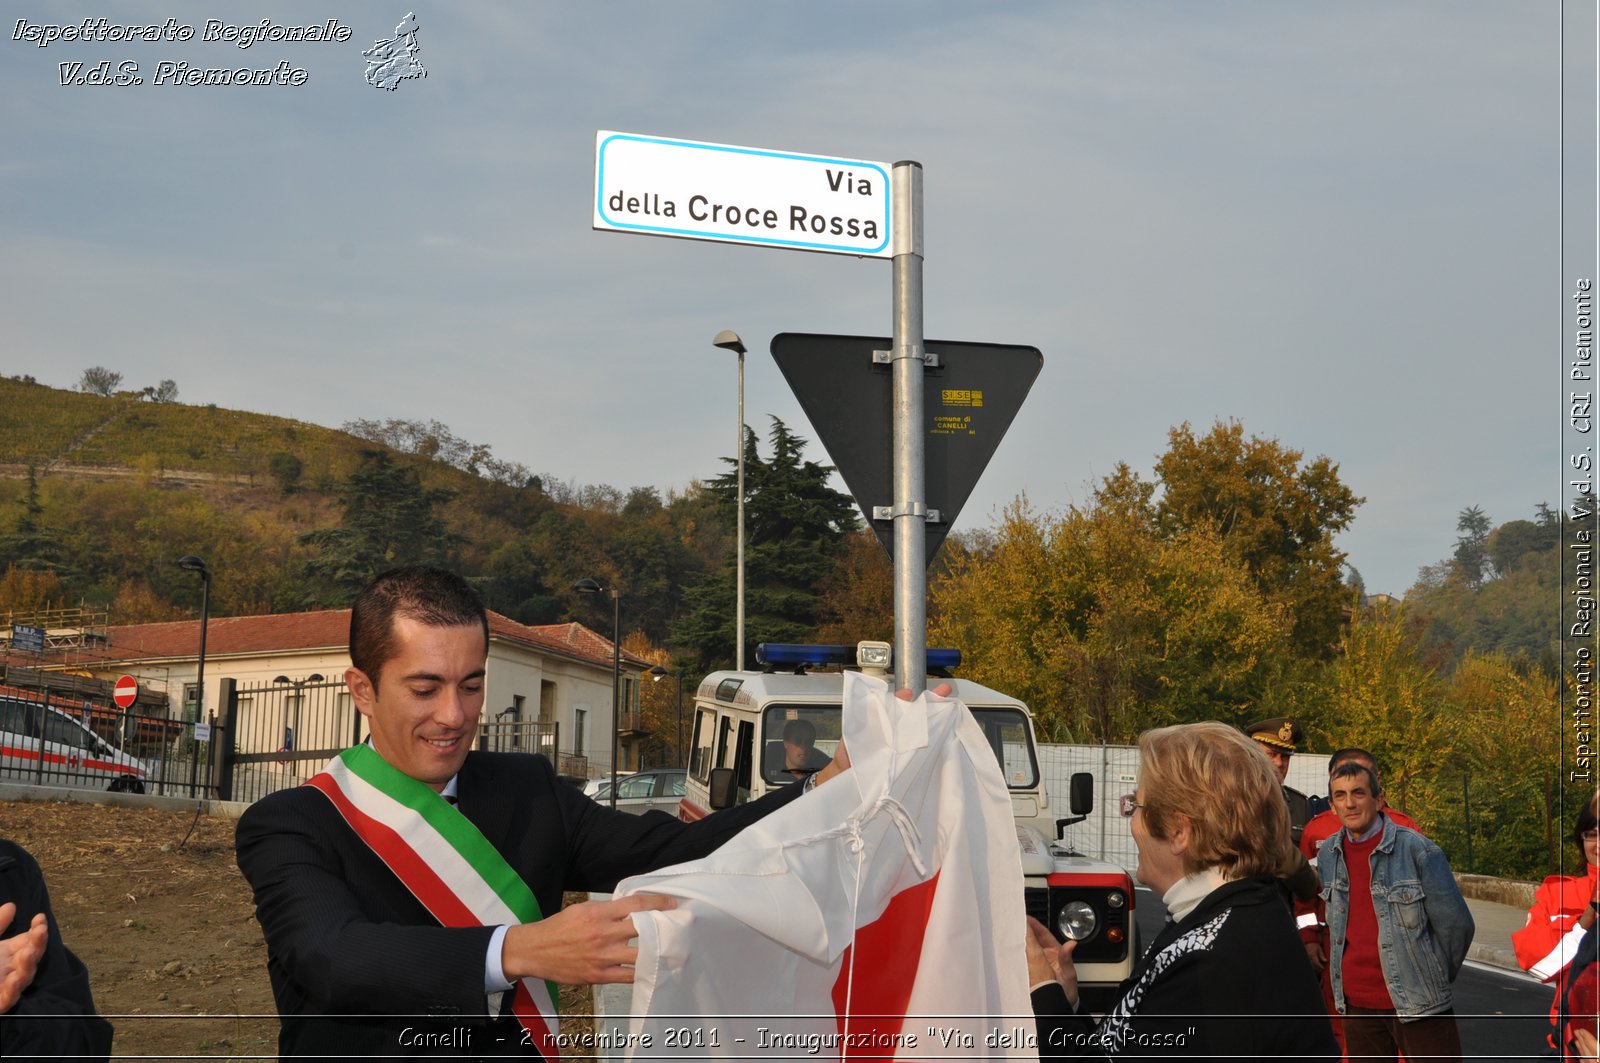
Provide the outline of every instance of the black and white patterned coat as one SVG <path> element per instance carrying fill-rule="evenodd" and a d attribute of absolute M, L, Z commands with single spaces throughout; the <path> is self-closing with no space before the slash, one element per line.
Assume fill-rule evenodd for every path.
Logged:
<path fill-rule="evenodd" d="M 1229 882 L 1207 895 L 1182 921 L 1167 924 L 1121 987 L 1120 999 L 1097 1025 L 1087 1013 L 1073 1013 L 1060 986 L 1052 983 L 1033 991 L 1041 1059 L 1090 1058 L 1141 1059 L 1251 1059 L 1337 1060 L 1339 1055 L 1314 974 L 1275 880 L 1264 878 Z"/>

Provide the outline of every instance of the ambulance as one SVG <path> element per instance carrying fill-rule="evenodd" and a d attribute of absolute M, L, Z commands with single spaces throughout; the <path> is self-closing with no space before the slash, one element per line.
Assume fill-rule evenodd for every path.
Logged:
<path fill-rule="evenodd" d="M 111 792 L 144 793 L 150 772 L 144 763 L 112 746 L 72 716 L 30 698 L 0 692 L 0 780 L 62 786 L 104 786 Z"/>
<path fill-rule="evenodd" d="M 842 669 L 888 678 L 893 647 L 880 641 L 850 645 L 762 644 L 756 651 L 760 671 L 719 671 L 706 676 L 696 691 L 686 793 L 679 807 L 679 818 L 689 822 L 789 784 L 828 761 L 841 739 Z M 1130 974 L 1135 958 L 1134 882 L 1122 868 L 1075 853 L 1064 841 L 1066 829 L 1092 812 L 1094 781 L 1090 773 L 1075 773 L 1068 787 L 1069 814 L 1056 818 L 1039 775 L 1031 713 L 1023 702 L 973 682 L 949 677 L 960 661 L 959 650 L 929 649 L 927 667 L 930 687 L 946 681 L 973 715 L 995 755 L 1009 790 L 1023 872 L 1026 911 L 1052 930 L 1059 940 L 1075 939 L 1074 959 L 1080 983 L 1091 1000 L 1101 998 Z M 786 728 L 793 742 L 785 749 Z"/>

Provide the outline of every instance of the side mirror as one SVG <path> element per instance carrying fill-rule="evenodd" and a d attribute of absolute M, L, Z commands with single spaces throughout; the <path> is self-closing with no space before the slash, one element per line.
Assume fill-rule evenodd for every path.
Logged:
<path fill-rule="evenodd" d="M 1076 772 L 1069 779 L 1069 810 L 1074 816 L 1085 817 L 1094 810 L 1094 776 L 1087 772 Z"/>
<path fill-rule="evenodd" d="M 1070 777 L 1068 792 L 1068 806 L 1071 816 L 1056 819 L 1057 839 L 1064 839 L 1067 827 L 1083 821 L 1094 809 L 1094 778 L 1091 773 L 1077 772 Z"/>
<path fill-rule="evenodd" d="M 710 771 L 708 800 L 712 810 L 718 810 L 733 807 L 737 794 L 735 771 L 731 768 L 715 768 Z"/>

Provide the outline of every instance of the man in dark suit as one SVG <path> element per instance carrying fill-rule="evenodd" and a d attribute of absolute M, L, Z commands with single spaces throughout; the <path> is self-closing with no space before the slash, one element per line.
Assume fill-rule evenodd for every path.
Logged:
<path fill-rule="evenodd" d="M 363 811 L 348 808 L 342 791 L 312 785 L 280 791 L 254 804 L 241 818 L 237 836 L 237 862 L 251 886 L 268 948 L 268 967 L 281 1020 L 280 1053 L 285 1054 L 457 1055 L 533 1054 L 537 1036 L 508 1015 L 510 990 L 527 985 L 632 982 L 633 911 L 671 906 L 666 898 L 642 896 L 561 907 L 564 891 L 609 891 L 620 878 L 707 854 L 749 823 L 800 795 L 801 786 L 786 787 L 759 801 L 685 824 L 661 812 L 635 816 L 603 807 L 557 779 L 546 759 L 529 755 L 470 752 L 483 702 L 488 628 L 482 601 L 460 577 L 437 569 L 410 568 L 384 573 L 359 595 L 352 610 L 349 691 L 369 724 L 371 751 L 354 750 L 410 788 L 405 799 L 440 824 L 463 816 L 531 892 L 543 917 L 471 926 L 432 914 L 441 907 L 409 865 L 429 864 L 428 849 L 416 848 L 420 860 L 396 859 Z M 819 783 L 849 765 L 842 755 L 817 775 Z M 457 805 L 446 809 L 416 783 Z"/>

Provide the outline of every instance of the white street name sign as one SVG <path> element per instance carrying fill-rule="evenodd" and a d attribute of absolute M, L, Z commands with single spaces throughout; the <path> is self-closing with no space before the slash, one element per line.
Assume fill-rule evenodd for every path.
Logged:
<path fill-rule="evenodd" d="M 873 257 L 892 257 L 890 168 L 885 163 L 682 140 L 602 130 L 597 133 L 593 228 L 603 230 Z"/>

